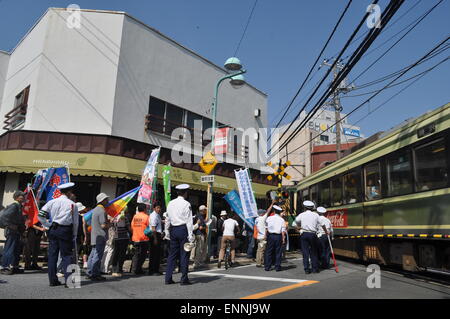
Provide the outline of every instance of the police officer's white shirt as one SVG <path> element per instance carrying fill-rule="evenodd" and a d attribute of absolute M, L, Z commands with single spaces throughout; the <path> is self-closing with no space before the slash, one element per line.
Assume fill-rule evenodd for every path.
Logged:
<path fill-rule="evenodd" d="M 257 227 L 258 234 L 257 235 L 257 239 L 260 240 L 264 239 L 266 230 L 266 222 L 268 215 L 269 214 L 264 214 L 266 215 L 259 216 L 256 218 L 255 223 Z"/>
<path fill-rule="evenodd" d="M 149 223 L 150 227 L 155 227 L 156 232 L 161 233 L 162 233 L 162 229 L 161 216 L 157 213 L 154 211 L 150 214 L 149 219 Z"/>
<path fill-rule="evenodd" d="M 326 229 L 329 234 L 332 232 L 332 225 L 330 220 L 324 216 L 320 214 L 319 218 L 319 222 L 321 227 L 319 227 L 319 229 L 317 233 L 317 236 L 320 237 L 325 234 L 324 230 L 323 230 L 322 226 L 325 226 Z"/>
<path fill-rule="evenodd" d="M 267 226 L 267 229 L 269 233 L 281 234 L 281 233 L 286 231 L 285 222 L 285 221 L 282 217 L 277 214 L 273 215 L 268 217 L 266 222 Z"/>
<path fill-rule="evenodd" d="M 63 226 L 73 225 L 73 235 L 77 237 L 78 230 L 79 216 L 78 209 L 76 206 L 76 204 L 65 195 L 61 195 L 61 196 L 55 199 L 51 200 L 44 205 L 41 210 L 49 213 L 52 223 L 56 223 Z"/>
<path fill-rule="evenodd" d="M 296 224 L 304 231 L 317 233 L 320 227 L 319 216 L 318 214 L 309 210 L 306 210 L 306 211 L 298 215 L 295 220 Z"/>
<path fill-rule="evenodd" d="M 191 204 L 181 196 L 178 196 L 177 198 L 169 202 L 167 207 L 166 230 L 170 225 L 175 226 L 186 225 L 188 232 L 188 237 L 191 241 L 193 238 L 193 220 L 192 213 Z M 168 233 L 165 234 L 168 235 Z"/>

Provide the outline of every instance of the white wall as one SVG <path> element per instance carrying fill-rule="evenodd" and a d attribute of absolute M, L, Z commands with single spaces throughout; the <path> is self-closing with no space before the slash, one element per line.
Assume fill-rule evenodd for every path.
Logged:
<path fill-rule="evenodd" d="M 149 97 L 151 95 L 204 116 L 210 116 L 205 113 L 210 107 L 213 99 L 215 83 L 226 73 L 222 70 L 178 45 L 126 15 L 123 28 L 122 45 L 117 84 L 114 118 L 113 135 L 122 136 L 164 146 L 169 148 L 173 145 L 163 138 L 154 135 L 148 136 L 144 130 L 145 116 L 148 112 Z M 237 90 L 231 87 L 228 82 L 224 80 L 219 92 L 217 121 L 240 128 L 267 126 L 267 96 L 247 85 Z M 260 108 L 262 113 L 259 124 L 254 117 L 254 108 Z"/>
<path fill-rule="evenodd" d="M 3 93 L 6 79 L 7 78 L 7 74 L 10 56 L 7 52 L 0 51 L 0 113 L 2 104 L 1 102 L 3 97 Z"/>
<path fill-rule="evenodd" d="M 30 90 L 28 102 L 28 110 L 24 128 L 28 128 L 31 126 L 33 110 L 35 103 L 36 93 L 39 87 L 38 76 L 47 27 L 47 16 L 44 16 L 29 32 L 22 40 L 13 51 L 10 56 L 6 78 L 0 110 L 0 118 L 3 122 L 5 114 L 13 109 L 16 95 L 18 94 L 30 84 Z M 0 134 L 4 132 L 1 124 L 0 130 Z"/>

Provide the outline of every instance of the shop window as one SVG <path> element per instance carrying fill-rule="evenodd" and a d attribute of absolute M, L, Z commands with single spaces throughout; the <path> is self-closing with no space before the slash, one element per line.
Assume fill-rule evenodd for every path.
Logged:
<path fill-rule="evenodd" d="M 365 177 L 365 198 L 369 201 L 379 199 L 381 198 L 381 183 L 380 164 L 379 162 L 375 162 L 368 165 L 364 167 Z"/>
<path fill-rule="evenodd" d="M 343 180 L 342 176 L 336 178 L 331 181 L 331 205 L 333 206 L 337 206 L 342 205 L 343 201 Z"/>
<path fill-rule="evenodd" d="M 316 185 L 314 185 L 310 187 L 310 200 L 317 204 L 318 194 L 318 186 Z"/>
<path fill-rule="evenodd" d="M 415 163 L 416 191 L 423 191 L 446 187 L 448 183 L 447 158 L 447 152 L 444 139 L 439 139 L 441 140 L 434 141 L 428 144 L 415 148 L 414 152 L 415 158 Z"/>
<path fill-rule="evenodd" d="M 403 151 L 387 158 L 387 165 L 388 187 L 388 196 L 396 196 L 411 193 L 413 189 L 412 184 L 412 179 L 411 162 L 410 155 L 408 151 Z"/>
<path fill-rule="evenodd" d="M 361 192 L 361 182 L 360 175 L 358 172 L 354 171 L 344 175 L 343 179 L 344 187 L 344 199 L 343 197 L 344 204 L 350 204 L 355 203 L 359 201 L 359 195 Z"/>

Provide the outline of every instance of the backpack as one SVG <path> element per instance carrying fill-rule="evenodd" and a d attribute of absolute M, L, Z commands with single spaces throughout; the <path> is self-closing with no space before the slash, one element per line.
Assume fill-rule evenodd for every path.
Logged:
<path fill-rule="evenodd" d="M 11 221 L 14 217 L 15 212 L 16 214 L 18 203 L 14 203 L 7 206 L 7 207 L 0 211 L 0 228 L 4 229 L 5 228 L 11 224 Z"/>

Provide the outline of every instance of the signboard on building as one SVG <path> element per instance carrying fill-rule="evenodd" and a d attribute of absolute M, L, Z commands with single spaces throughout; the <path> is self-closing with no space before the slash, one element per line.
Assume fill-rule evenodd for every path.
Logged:
<path fill-rule="evenodd" d="M 214 149 L 214 154 L 226 154 L 227 150 L 227 145 L 229 128 L 221 128 L 216 130 L 215 134 Z"/>
<path fill-rule="evenodd" d="M 356 129 L 347 128 L 343 128 L 343 132 L 344 134 L 349 136 L 360 137 L 360 131 Z"/>

